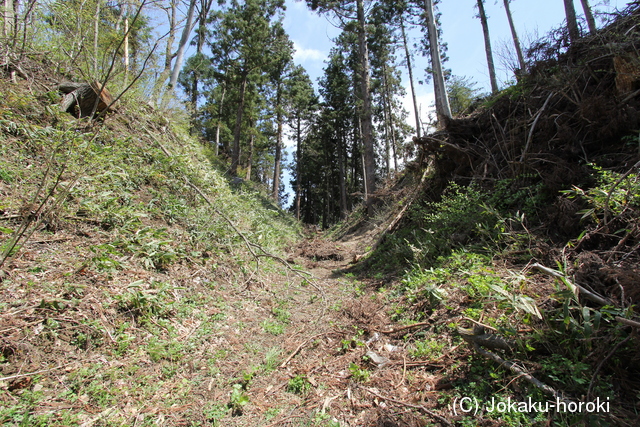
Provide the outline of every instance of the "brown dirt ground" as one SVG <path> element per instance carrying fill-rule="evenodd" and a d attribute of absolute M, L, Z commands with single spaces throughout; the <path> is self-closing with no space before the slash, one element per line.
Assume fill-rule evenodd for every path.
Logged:
<path fill-rule="evenodd" d="M 310 420 L 335 419 L 345 426 L 424 425 L 425 420 L 436 421 L 424 411 L 448 412 L 434 399 L 438 389 L 449 387 L 446 376 L 449 354 L 433 361 L 415 361 L 408 358 L 402 334 L 384 334 L 393 327 L 385 311 L 385 296 L 347 273 L 354 255 L 371 243 L 361 238 L 332 242 L 318 238 L 301 243 L 291 254 L 289 259 L 312 274 L 285 272 L 274 266 L 263 266 L 263 273 L 244 284 L 237 272 L 221 266 L 212 278 L 209 262 L 186 259 L 159 273 L 134 266 L 107 274 L 97 272 L 78 261 L 90 255 L 89 246 L 109 241 L 108 233 L 98 232 L 91 224 L 77 223 L 74 230 L 66 228 L 52 235 L 37 232 L 19 255 L 6 266 L 0 296 L 6 307 L 0 315 L 0 343 L 4 361 L 0 366 L 0 405 L 9 406 L 31 392 L 43 393 L 33 416 L 55 413 L 72 413 L 84 425 L 186 425 L 212 422 L 211 407 L 227 408 L 234 384 L 244 383 L 249 402 L 239 414 L 227 414 L 218 425 L 239 426 L 309 425 Z M 126 313 L 117 305 L 104 305 L 105 296 L 114 300 L 131 290 L 130 284 L 136 280 L 171 284 L 170 299 L 178 300 L 200 296 L 211 298 L 205 313 L 201 308 L 181 314 L 169 310 L 151 317 L 151 324 L 142 322 L 133 309 Z M 311 387 L 299 395 L 288 390 L 289 381 L 298 375 L 306 376 Z M 368 350 L 390 360 L 381 368 L 363 358 Z M 370 373 L 367 382 L 356 381 L 350 368 L 354 364 Z M 275 370 L 264 369 L 270 351 L 277 356 Z M 280 334 L 267 331 L 266 321 L 284 326 Z M 175 357 L 171 355 L 172 345 L 192 346 Z M 150 349 L 155 342 L 166 342 L 155 359 Z M 122 339 L 131 336 L 128 345 Z"/>

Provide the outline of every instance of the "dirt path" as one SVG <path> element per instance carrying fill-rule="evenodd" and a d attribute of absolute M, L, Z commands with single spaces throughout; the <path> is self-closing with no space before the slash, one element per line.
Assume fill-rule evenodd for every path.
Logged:
<path fill-rule="evenodd" d="M 0 423 L 19 426 L 24 414 L 46 420 L 46 425 L 150 425 L 279 426 L 416 426 L 435 419 L 427 411 L 444 412 L 428 395 L 439 386 L 439 364 L 417 364 L 408 357 L 402 335 L 384 333 L 395 326 L 388 316 L 388 295 L 348 271 L 354 258 L 372 244 L 374 230 L 335 243 L 318 237 L 292 248 L 289 259 L 301 271 L 298 275 L 272 260 L 263 259 L 257 277 L 221 266 L 217 268 L 192 262 L 176 263 L 169 273 L 130 268 L 103 273 L 77 270 L 72 257 L 59 265 L 47 254 L 71 251 L 78 243 L 73 240 L 56 241 L 43 248 L 34 243 L 12 267 L 11 279 L 3 282 L 0 295 L 8 310 L 1 314 L 3 379 L 0 390 Z M 64 288 L 65 272 L 76 271 L 75 285 Z M 48 289 L 33 290 L 28 283 L 53 283 Z M 153 287 L 141 287 L 142 279 Z"/>
<path fill-rule="evenodd" d="M 307 281 L 295 276 L 283 281 L 274 277 L 274 282 L 242 296 L 244 313 L 237 313 L 236 327 L 230 326 L 231 331 L 238 330 L 235 346 L 238 350 L 220 361 L 221 378 L 235 378 L 240 387 L 223 380 L 212 386 L 211 394 L 222 403 L 228 402 L 229 388 L 241 388 L 248 402 L 235 416 L 226 416 L 220 423 L 226 426 L 368 426 L 423 425 L 419 419 L 431 410 L 420 404 L 425 392 L 436 388 L 438 379 L 427 370 L 414 370 L 407 374 L 407 355 L 401 337 L 383 333 L 393 327 L 385 311 L 383 297 L 347 272 L 355 254 L 362 253 L 371 240 L 358 235 L 355 239 L 338 242 L 316 239 L 303 242 L 289 258 L 314 276 Z M 284 328 L 281 334 L 269 326 L 269 321 Z M 277 363 L 269 365 L 269 356 L 276 353 Z M 238 322 L 246 325 L 240 332 L 237 327 Z M 238 380 L 249 377 L 249 381 Z"/>

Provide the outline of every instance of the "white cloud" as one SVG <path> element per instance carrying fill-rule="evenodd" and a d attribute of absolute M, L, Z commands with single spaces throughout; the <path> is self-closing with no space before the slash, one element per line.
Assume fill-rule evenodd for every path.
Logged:
<path fill-rule="evenodd" d="M 309 60 L 312 61 L 321 61 L 323 60 L 328 56 L 320 50 L 310 48 L 310 49 L 305 48 L 301 46 L 298 42 L 294 41 L 294 50 L 295 48 L 294 59 L 298 62 L 304 62 Z"/>

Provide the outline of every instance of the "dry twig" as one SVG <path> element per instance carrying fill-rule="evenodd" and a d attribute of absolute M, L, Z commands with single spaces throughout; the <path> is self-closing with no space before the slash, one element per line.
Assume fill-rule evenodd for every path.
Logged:
<path fill-rule="evenodd" d="M 597 294 L 588 290 L 580 285 L 570 282 L 568 278 L 565 275 L 558 271 L 541 265 L 542 264 L 535 263 L 530 266 L 535 268 L 549 275 L 559 278 L 574 287 L 587 299 L 598 303 L 602 305 L 614 305 L 612 301 Z"/>
<path fill-rule="evenodd" d="M 389 330 L 375 330 L 381 333 L 389 335 L 390 334 L 394 334 L 405 330 L 423 326 L 429 325 L 433 322 L 422 322 L 418 323 L 412 324 Z"/>
<path fill-rule="evenodd" d="M 306 345 L 313 340 L 321 336 L 323 336 L 328 334 L 331 332 L 326 332 L 324 333 L 318 334 L 311 337 L 301 343 L 287 358 L 279 367 L 280 368 L 284 368 L 299 351 Z"/>
<path fill-rule="evenodd" d="M 454 425 L 445 418 L 421 405 L 412 404 L 407 402 L 400 401 L 392 398 L 383 396 L 369 389 L 357 384 L 354 384 L 359 388 L 375 396 L 380 399 L 407 407 L 417 409 L 422 411 L 432 417 L 436 419 L 442 423 L 447 426 L 452 426 Z"/>
<path fill-rule="evenodd" d="M 533 385 L 539 388 L 544 392 L 551 395 L 555 398 L 561 401 L 570 402 L 561 395 L 561 394 L 551 387 L 543 383 L 519 367 L 513 362 L 502 359 L 501 357 L 490 351 L 481 348 L 475 341 L 473 344 L 474 348 L 478 353 L 502 366 L 509 368 L 512 372 L 521 377 Z"/>
<path fill-rule="evenodd" d="M 617 343 L 614 347 L 609 353 L 598 365 L 592 376 L 587 393 L 587 400 L 589 400 L 591 395 L 592 390 L 597 376 L 599 372 L 606 362 L 613 356 L 620 346 L 628 341 L 631 337 L 631 334 L 623 340 Z"/>

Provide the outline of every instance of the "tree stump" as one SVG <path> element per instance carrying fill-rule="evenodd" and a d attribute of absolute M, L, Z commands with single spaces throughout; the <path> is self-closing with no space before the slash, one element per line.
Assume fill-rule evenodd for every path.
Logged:
<path fill-rule="evenodd" d="M 112 112 L 116 109 L 108 106 L 113 102 L 113 98 L 107 89 L 98 82 L 86 83 L 65 82 L 58 86 L 58 90 L 65 94 L 60 104 L 61 110 L 70 113 L 78 118 L 90 116 L 95 109 L 95 115 L 105 112 Z"/>

